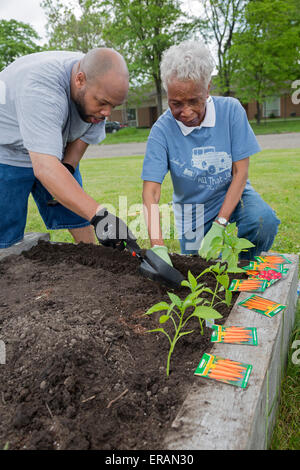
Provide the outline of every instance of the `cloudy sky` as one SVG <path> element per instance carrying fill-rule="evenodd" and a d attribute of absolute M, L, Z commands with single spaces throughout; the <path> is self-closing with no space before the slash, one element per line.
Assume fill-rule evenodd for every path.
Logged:
<path fill-rule="evenodd" d="M 41 37 L 44 39 L 46 38 L 46 17 L 43 10 L 40 6 L 40 0 L 0 0 L 0 19 L 16 19 L 16 20 L 31 24 Z M 199 8 L 199 0 L 185 0 L 185 5 L 187 9 L 191 9 L 193 10 Z M 63 0 L 63 3 L 69 4 L 71 0 Z"/>
<path fill-rule="evenodd" d="M 0 19 L 8 20 L 13 19 L 27 23 L 31 24 L 41 37 L 45 39 L 46 35 L 46 17 L 43 10 L 40 6 L 40 0 L 0 0 Z M 199 0 L 185 0 L 185 7 L 190 10 L 196 11 L 199 7 Z M 69 4 L 71 0 L 63 0 L 63 3 Z"/>
<path fill-rule="evenodd" d="M 31 24 L 41 37 L 45 39 L 46 31 L 45 27 L 46 25 L 46 18 L 42 8 L 40 6 L 40 0 L 0 0 L 0 19 L 7 19 L 5 20 L 14 19 L 27 23 Z"/>

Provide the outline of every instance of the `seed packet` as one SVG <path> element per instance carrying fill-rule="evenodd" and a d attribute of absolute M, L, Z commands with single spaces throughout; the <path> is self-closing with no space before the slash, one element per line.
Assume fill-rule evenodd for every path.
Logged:
<path fill-rule="evenodd" d="M 256 261 L 251 261 L 250 260 L 249 265 L 245 266 L 242 266 L 242 269 L 246 271 L 248 274 L 248 271 L 259 271 L 258 267 L 260 263 L 259 263 Z"/>
<path fill-rule="evenodd" d="M 211 342 L 221 342 L 223 343 L 253 345 L 257 345 L 257 329 L 254 327 L 239 327 L 231 326 L 225 327 L 218 325 L 213 325 L 213 331 L 211 337 Z"/>
<path fill-rule="evenodd" d="M 267 282 L 266 280 L 256 279 L 233 279 L 228 289 L 231 291 L 255 291 L 264 292 L 267 286 Z"/>
<path fill-rule="evenodd" d="M 244 307 L 255 311 L 268 317 L 272 317 L 286 308 L 287 307 L 276 302 L 254 294 L 237 304 Z"/>
<path fill-rule="evenodd" d="M 250 269 L 246 271 L 246 274 L 252 277 L 253 277 L 259 274 L 260 271 L 256 270 L 250 270 Z"/>
<path fill-rule="evenodd" d="M 242 267 L 243 270 L 247 271 L 251 270 L 260 271 L 268 269 L 276 270 L 280 272 L 284 272 L 286 271 L 284 270 L 289 268 L 284 268 L 284 265 L 279 263 L 264 262 L 250 261 L 249 265 Z"/>
<path fill-rule="evenodd" d="M 256 260 L 261 263 L 264 262 L 282 264 L 291 264 L 292 262 L 285 257 L 286 256 L 279 254 L 280 255 L 275 254 L 274 255 L 258 256 L 254 256 L 255 260 Z"/>
<path fill-rule="evenodd" d="M 249 275 L 249 279 L 262 279 L 267 280 L 267 287 L 271 286 L 272 285 L 283 277 L 283 274 L 279 271 L 266 268 L 266 270 L 262 271 L 248 271 Z"/>
<path fill-rule="evenodd" d="M 204 353 L 198 366 L 194 374 L 203 377 L 212 379 L 239 387 L 244 388 L 247 386 L 248 380 L 253 366 L 249 364 L 246 364 L 210 354 Z"/>

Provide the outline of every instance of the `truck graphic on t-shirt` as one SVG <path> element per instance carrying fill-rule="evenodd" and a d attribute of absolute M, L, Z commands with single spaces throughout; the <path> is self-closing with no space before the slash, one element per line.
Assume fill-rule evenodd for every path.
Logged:
<path fill-rule="evenodd" d="M 214 175 L 229 169 L 231 169 L 232 163 L 231 157 L 225 152 L 216 152 L 213 146 L 207 147 L 201 147 L 193 148 L 192 159 L 192 167 L 198 168 L 199 170 L 206 171 L 211 175 Z"/>

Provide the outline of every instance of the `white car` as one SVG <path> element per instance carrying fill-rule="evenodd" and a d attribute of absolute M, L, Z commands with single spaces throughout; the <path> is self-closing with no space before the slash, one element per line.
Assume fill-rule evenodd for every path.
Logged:
<path fill-rule="evenodd" d="M 192 166 L 199 169 L 203 171 L 208 171 L 210 175 L 217 174 L 226 170 L 231 169 L 232 165 L 232 161 L 229 155 L 225 152 L 216 152 L 215 147 L 211 146 L 212 147 L 198 147 L 193 149 L 192 160 Z"/>

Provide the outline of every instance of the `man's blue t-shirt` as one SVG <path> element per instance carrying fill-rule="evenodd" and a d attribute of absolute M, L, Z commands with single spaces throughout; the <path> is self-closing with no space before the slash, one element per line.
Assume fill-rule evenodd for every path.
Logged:
<path fill-rule="evenodd" d="M 149 136 L 143 165 L 142 180 L 162 183 L 166 174 L 170 171 L 174 189 L 173 202 L 177 207 L 186 204 L 204 204 L 204 224 L 216 217 L 223 203 L 227 191 L 232 180 L 232 163 L 245 158 L 261 150 L 252 129 L 249 124 L 245 110 L 237 99 L 230 97 L 208 97 L 206 115 L 209 113 L 209 120 L 206 116 L 201 126 L 192 130 L 189 134 L 185 135 L 169 109 L 159 118 L 152 128 Z M 248 180 L 247 185 L 251 186 Z"/>

